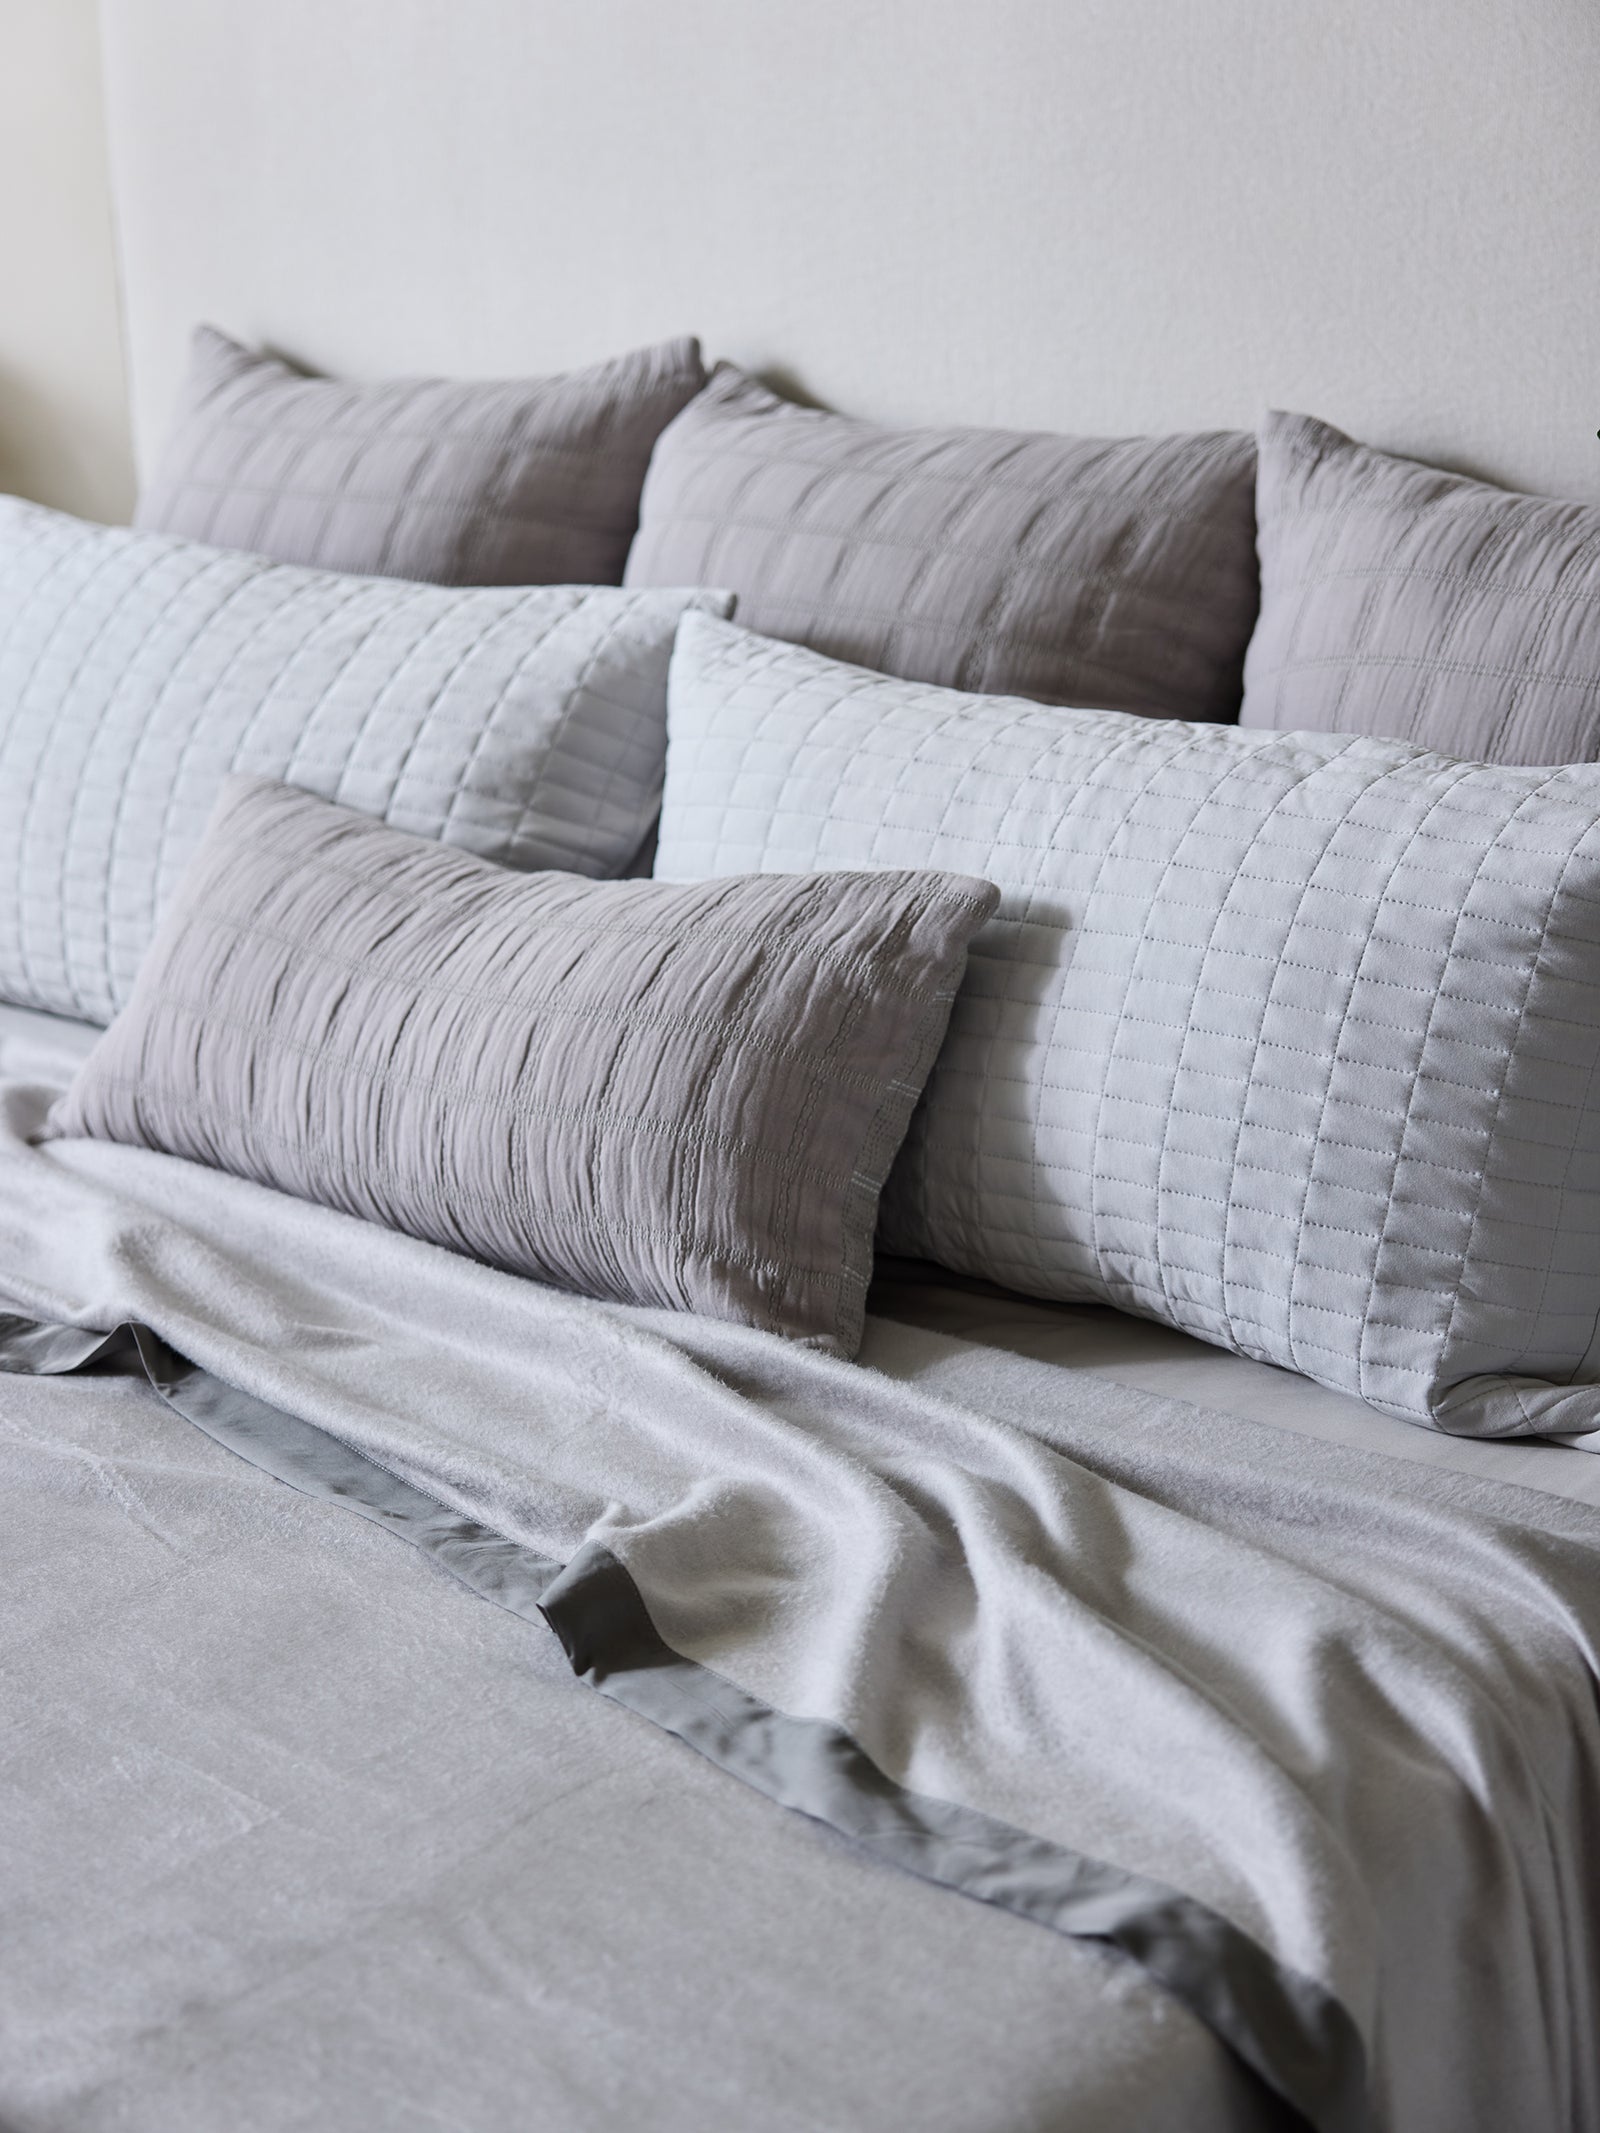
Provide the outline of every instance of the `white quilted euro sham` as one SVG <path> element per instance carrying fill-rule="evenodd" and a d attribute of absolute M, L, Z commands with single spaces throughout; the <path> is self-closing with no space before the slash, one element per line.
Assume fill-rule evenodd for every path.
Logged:
<path fill-rule="evenodd" d="M 451 588 L 286 566 L 169 537 L 97 526 L 11 498 L 0 498 L 0 1000 L 104 1023 L 126 1002 L 143 950 L 202 833 L 223 778 L 234 770 L 277 778 L 408 831 L 523 869 L 550 868 L 601 876 L 622 872 L 652 826 L 663 768 L 666 669 L 676 623 L 689 606 L 726 613 L 726 594 L 583 587 Z"/>
<path fill-rule="evenodd" d="M 1473 765 L 1375 738 L 1249 731 L 1039 705 L 893 681 L 701 616 L 685 617 L 673 662 L 659 876 L 673 880 L 768 869 L 939 868 L 989 878 L 1003 891 L 997 916 L 975 942 L 946 1043 L 883 1201 L 880 1243 L 1038 1296 L 1107 1302 L 1358 1395 L 1387 1412 L 1464 1434 L 1571 1433 L 1600 1426 L 1600 769 Z"/>

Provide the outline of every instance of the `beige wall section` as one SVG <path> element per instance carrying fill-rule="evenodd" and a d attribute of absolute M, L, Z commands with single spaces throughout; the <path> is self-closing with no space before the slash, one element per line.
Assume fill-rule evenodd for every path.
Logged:
<path fill-rule="evenodd" d="M 95 0 L 0 0 L 0 488 L 91 517 L 118 520 L 132 507 L 133 475 L 107 165 L 99 35 Z"/>
<path fill-rule="evenodd" d="M 715 353 L 782 369 L 833 405 L 883 419 L 995 422 L 1106 432 L 1252 421 L 1267 404 L 1316 412 L 1376 442 L 1556 493 L 1600 497 L 1600 6 L 1584 0 L 826 0 L 106 0 L 107 70 L 139 442 L 147 450 L 167 417 L 189 323 L 199 315 L 350 373 L 538 371 L 690 329 Z"/>

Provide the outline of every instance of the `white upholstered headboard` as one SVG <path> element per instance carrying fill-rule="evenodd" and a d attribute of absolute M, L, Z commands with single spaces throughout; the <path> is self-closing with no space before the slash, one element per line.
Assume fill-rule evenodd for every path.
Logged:
<path fill-rule="evenodd" d="M 109 105 L 137 434 L 145 458 L 161 428 L 196 317 L 348 374 L 540 372 L 682 331 L 845 410 L 891 420 L 959 420 L 1106 432 L 1250 423 L 1266 404 L 1314 411 L 1375 442 L 1552 493 L 1600 498 L 1600 11 L 1591 0 L 893 0 L 104 0 Z"/>

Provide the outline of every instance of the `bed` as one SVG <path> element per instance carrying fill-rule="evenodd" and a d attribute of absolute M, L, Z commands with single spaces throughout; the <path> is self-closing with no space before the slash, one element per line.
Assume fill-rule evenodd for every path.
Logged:
<path fill-rule="evenodd" d="M 649 1440 L 650 1527 L 680 1525 L 674 1548 L 722 1589 L 681 1595 L 672 1641 L 798 1707 L 848 1714 L 884 1756 L 961 1784 L 937 1654 L 965 1647 L 942 1555 L 968 1548 L 997 1711 L 1030 1711 L 1029 1644 L 1077 1652 L 1096 1694 L 1051 1716 L 1070 1821 L 1195 1882 L 1194 1829 L 1154 1832 L 1140 1779 L 1203 1810 L 1206 1846 L 1366 1962 L 1387 2053 L 1380 2124 L 1586 2123 L 1595 1927 L 1582 1851 L 1599 1741 L 1593 1695 L 1595 1460 L 1580 1449 L 1465 1443 L 1410 1429 L 1340 1395 L 1106 1311 L 1034 1305 L 904 1264 L 881 1270 L 860 1365 L 778 1363 L 770 1337 L 559 1299 L 528 1315 L 526 1283 L 163 1156 L 80 1143 L 19 1150 L 31 1113 L 87 1049 L 83 1028 L 12 1010 L 5 1016 L 7 1294 L 36 1320 L 152 1324 L 224 1382 L 319 1424 L 468 1517 L 549 1550 L 587 1491 L 614 1498 L 599 1531 L 638 1520 L 613 1444 L 571 1464 L 575 1399 Z M 657 1723 L 579 1686 L 548 1627 L 455 1582 L 446 1568 L 261 1446 L 185 1417 L 140 1374 L 4 1380 L 13 1573 L 8 1577 L 9 1849 L 35 1869 L 9 1898 L 7 2122 L 28 2125 L 484 2124 L 513 2111 L 549 2124 L 1095 2126 L 1271 2124 L 1283 2104 L 1128 1955 L 931 1885 L 805 1813 L 788 1812 Z M 840 1402 L 831 1374 L 866 1371 L 840 1450 L 847 1472 L 892 1496 L 858 1505 L 805 1626 L 772 1594 L 771 1648 L 748 1673 L 751 1586 L 806 1552 L 777 1538 L 769 1492 L 804 1494 L 792 1445 L 730 1460 L 726 1400 L 778 1435 L 824 1430 Z M 1078 1797 L 1106 1697 L 1128 1696 L 1115 1785 Z M 1260 1770 L 1262 1728 L 1275 1740 L 1299 1813 Z M 921 1694 L 898 1721 L 930 1742 L 879 1738 L 912 1681 Z M 1322 2123 L 1361 2124 L 1365 2104 L 1324 2094 Z"/>
<path fill-rule="evenodd" d="M 1438 320 L 1316 330 L 1300 222 L 1269 234 L 1274 299 L 1211 374 L 1170 333 L 1170 289 L 1202 271 L 1236 290 L 1236 226 L 1160 232 L 1175 174 L 1140 176 L 1141 280 L 1067 245 L 1056 197 L 1061 83 L 970 36 L 979 81 L 1025 90 L 1005 211 L 1021 218 L 1002 273 L 990 217 L 933 219 L 884 175 L 897 156 L 982 198 L 999 166 L 934 68 L 941 127 L 906 99 L 894 39 L 862 56 L 889 145 L 881 169 L 829 65 L 760 154 L 743 129 L 796 62 L 775 21 L 718 44 L 706 125 L 749 174 L 750 232 L 817 210 L 739 278 L 717 154 L 689 157 L 664 94 L 618 124 L 592 24 L 547 69 L 532 14 L 473 0 L 470 35 L 437 50 L 428 9 L 362 42 L 362 95 L 344 77 L 368 11 L 213 9 L 142 0 L 106 17 L 110 119 L 144 477 L 138 532 L 0 503 L 0 2124 L 9 2132 L 1323 2133 L 1600 2129 L 1600 520 L 1379 452 L 1312 418 L 1125 438 L 1182 422 L 1251 421 L 1283 380 L 1369 434 L 1564 495 L 1593 493 L 1566 435 L 1584 388 L 1537 337 L 1546 392 L 1503 403 L 1528 335 L 1499 319 L 1503 363 L 1460 351 L 1440 395 Z M 531 1099 L 473 1076 L 506 1047 L 491 1007 L 463 1020 L 459 931 L 418 979 L 393 880 L 483 910 L 513 875 L 565 883 L 555 911 L 507 902 L 506 935 L 609 926 L 612 975 L 643 1024 L 659 972 L 625 944 L 732 912 L 693 996 L 719 1063 L 748 1037 L 738 899 L 846 878 L 881 933 L 923 944 L 917 980 L 876 970 L 883 1071 L 838 1073 L 873 1114 L 849 1161 L 785 1154 L 794 1029 L 757 1030 L 721 1117 L 693 1108 L 716 1077 L 691 1051 L 689 1122 L 647 1118 L 659 1089 L 573 1041 Z M 1129 19 L 1081 57 L 1084 154 L 1124 142 L 1125 78 L 1188 111 L 1197 54 L 1171 26 Z M 540 1250 L 502 1249 L 494 1163 L 451 1137 L 476 1104 L 503 1169 L 545 1146 L 627 1206 L 586 1261 L 551 1156 Z M 996 299 L 945 319 L 881 305 L 886 262 L 858 212 L 875 190 L 930 290 L 954 259 Z M 702 1197 L 772 1228 L 707 1271 L 652 1228 L 693 1144 Z M 766 905 L 808 1012 L 847 963 L 810 905 Z M 508 278 L 527 198 L 565 199 L 576 142 L 605 153 L 570 229 L 539 232 L 538 275 Z M 1099 290 L 1102 334 L 1035 331 L 1042 247 Z M 1579 69 L 1521 51 L 1507 99 L 1541 142 Z M 1367 94 L 1360 42 L 1269 76 L 1307 104 Z M 1432 80 L 1438 41 L 1384 17 L 1385 81 Z M 1369 223 L 1400 179 L 1380 155 L 1339 212 L 1370 251 Z M 765 375 L 705 372 L 681 300 Z M 1202 162 L 1262 116 L 1234 68 Z M 706 54 L 631 25 L 678 98 Z M 351 1091 L 306 1069 L 300 980 Z M 881 428 L 775 389 L 797 365 Z M 1470 124 L 1425 182 L 1481 180 Z M 891 428 L 978 416 L 1095 434 Z M 610 1142 L 561 1139 L 594 1084 Z M 270 347 L 202 330 L 167 438 L 191 326 L 216 316 Z M 387 168 L 392 213 L 364 216 L 357 172 Z M 386 387 L 306 377 L 281 345 Z M 833 1272 L 785 1287 L 809 1234 Z M 1521 222 L 1498 270 L 1526 290 Z"/>

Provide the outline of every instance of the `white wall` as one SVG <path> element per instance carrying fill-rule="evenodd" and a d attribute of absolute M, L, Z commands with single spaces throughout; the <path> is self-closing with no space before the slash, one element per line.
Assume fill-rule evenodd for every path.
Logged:
<path fill-rule="evenodd" d="M 93 517 L 120 520 L 132 505 L 133 475 L 109 191 L 96 0 L 0 0 L 0 488 Z"/>
<path fill-rule="evenodd" d="M 351 373 L 539 371 L 674 331 L 699 330 L 713 352 L 780 368 L 833 405 L 888 419 L 964 419 L 1101 431 L 1249 422 L 1265 404 L 1309 409 L 1386 444 L 1557 493 L 1600 498 L 1600 10 L 1590 0 L 473 0 L 107 0 L 108 71 L 139 439 L 147 449 L 166 416 L 189 322 L 198 315 Z"/>

